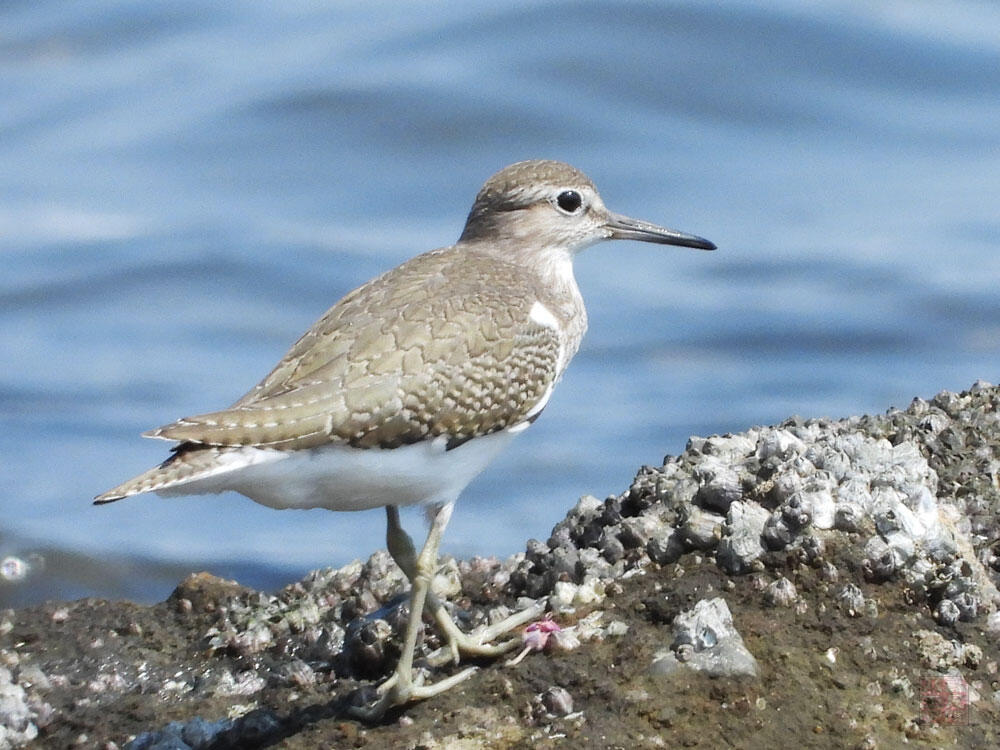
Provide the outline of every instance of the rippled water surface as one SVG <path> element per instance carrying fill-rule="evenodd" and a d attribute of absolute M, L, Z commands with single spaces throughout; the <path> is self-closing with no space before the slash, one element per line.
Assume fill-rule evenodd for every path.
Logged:
<path fill-rule="evenodd" d="M 383 542 L 383 513 L 275 512 L 234 496 L 167 500 L 145 496 L 97 509 L 90 497 L 165 458 L 164 444 L 138 438 L 143 429 L 229 404 L 259 379 L 303 330 L 349 289 L 417 252 L 454 242 L 481 181 L 509 161 L 540 157 L 567 160 L 591 174 L 612 209 L 710 237 L 721 249 L 713 254 L 627 243 L 599 245 L 578 259 L 577 273 L 592 319 L 588 338 L 542 418 L 464 494 L 445 540 L 445 551 L 458 555 L 515 553 L 528 537 L 543 538 L 579 495 L 621 492 L 639 465 L 682 450 L 688 435 L 741 430 L 794 415 L 835 417 L 905 405 L 912 397 L 997 379 L 1000 348 L 1000 9 L 988 2 L 739 2 L 434 4 L 428 8 L 375 2 L 353 10 L 317 2 L 55 2 L 6 2 L 0 10 L 0 503 L 0 578 L 0 600 L 12 603 L 88 594 L 156 600 L 187 571 L 207 569 L 259 586 L 277 586 L 310 569 L 366 555 Z"/>

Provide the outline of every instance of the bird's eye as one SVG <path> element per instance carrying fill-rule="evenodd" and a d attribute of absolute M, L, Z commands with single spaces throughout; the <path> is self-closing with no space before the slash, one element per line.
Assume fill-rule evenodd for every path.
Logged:
<path fill-rule="evenodd" d="M 582 205 L 583 201 L 581 196 L 577 191 L 571 190 L 567 190 L 560 193 L 557 197 L 556 202 L 558 207 L 565 212 L 571 214 L 578 212 Z"/>

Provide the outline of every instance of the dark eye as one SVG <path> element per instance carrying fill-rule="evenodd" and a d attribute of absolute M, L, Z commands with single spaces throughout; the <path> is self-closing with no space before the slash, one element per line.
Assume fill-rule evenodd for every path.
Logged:
<path fill-rule="evenodd" d="M 566 190 L 559 194 L 556 201 L 559 208 L 564 211 L 571 214 L 577 212 L 582 205 L 582 197 L 578 192 L 571 190 Z"/>

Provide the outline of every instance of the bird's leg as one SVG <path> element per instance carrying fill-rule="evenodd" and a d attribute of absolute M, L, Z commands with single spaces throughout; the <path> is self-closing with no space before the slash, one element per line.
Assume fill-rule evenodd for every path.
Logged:
<path fill-rule="evenodd" d="M 378 720 L 389 708 L 415 700 L 429 698 L 445 691 L 471 676 L 476 668 L 469 668 L 431 685 L 414 684 L 412 671 L 415 648 L 425 602 L 427 598 L 431 581 L 437 570 L 437 554 L 440 541 L 453 509 L 453 503 L 447 503 L 437 508 L 424 546 L 419 555 L 415 557 L 412 542 L 399 525 L 398 511 L 390 506 L 388 538 L 390 553 L 396 559 L 397 553 L 403 561 L 400 565 L 411 582 L 410 614 L 407 623 L 403 650 L 394 673 L 380 688 L 381 697 L 370 709 L 354 709 L 354 714 L 365 720 Z"/>
<path fill-rule="evenodd" d="M 540 617 L 544 612 L 544 604 L 540 604 L 517 613 L 491 626 L 477 630 L 472 634 L 463 633 L 452 619 L 440 598 L 429 587 L 426 596 L 426 606 L 447 641 L 445 658 L 434 660 L 437 665 L 450 660 L 457 665 L 461 654 L 473 656 L 498 656 L 522 645 L 520 639 L 515 638 L 499 643 L 491 642 L 499 637 Z M 398 508 L 394 506 L 386 506 L 387 520 L 387 548 L 412 585 L 415 577 L 415 553 L 411 538 L 400 524 Z"/>
<path fill-rule="evenodd" d="M 357 708 L 352 711 L 358 717 L 369 721 L 378 719 L 390 708 L 410 701 L 431 697 L 447 690 L 471 676 L 475 671 L 475 667 L 468 668 L 450 677 L 430 685 L 414 684 L 412 668 L 416 642 L 425 603 L 446 638 L 451 659 L 457 664 L 460 653 L 481 656 L 499 655 L 521 645 L 517 638 L 491 645 L 489 641 L 540 616 L 544 610 L 544 604 L 529 608 L 476 633 L 476 638 L 465 635 L 452 620 L 439 597 L 429 589 L 437 568 L 437 554 L 441 538 L 454 506 L 449 502 L 436 510 L 425 544 L 418 557 L 411 539 L 400 524 L 398 508 L 387 505 L 387 548 L 411 584 L 410 612 L 407 624 L 404 645 L 395 673 L 379 687 L 380 697 L 371 708 Z"/>

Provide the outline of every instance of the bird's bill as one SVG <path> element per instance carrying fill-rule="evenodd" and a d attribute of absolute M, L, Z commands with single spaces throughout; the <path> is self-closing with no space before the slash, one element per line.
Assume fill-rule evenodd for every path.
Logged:
<path fill-rule="evenodd" d="M 612 213 L 609 217 L 606 225 L 610 232 L 610 239 L 625 239 L 687 247 L 705 250 L 716 250 L 715 244 L 703 238 L 690 234 L 680 232 L 643 221 Z"/>

